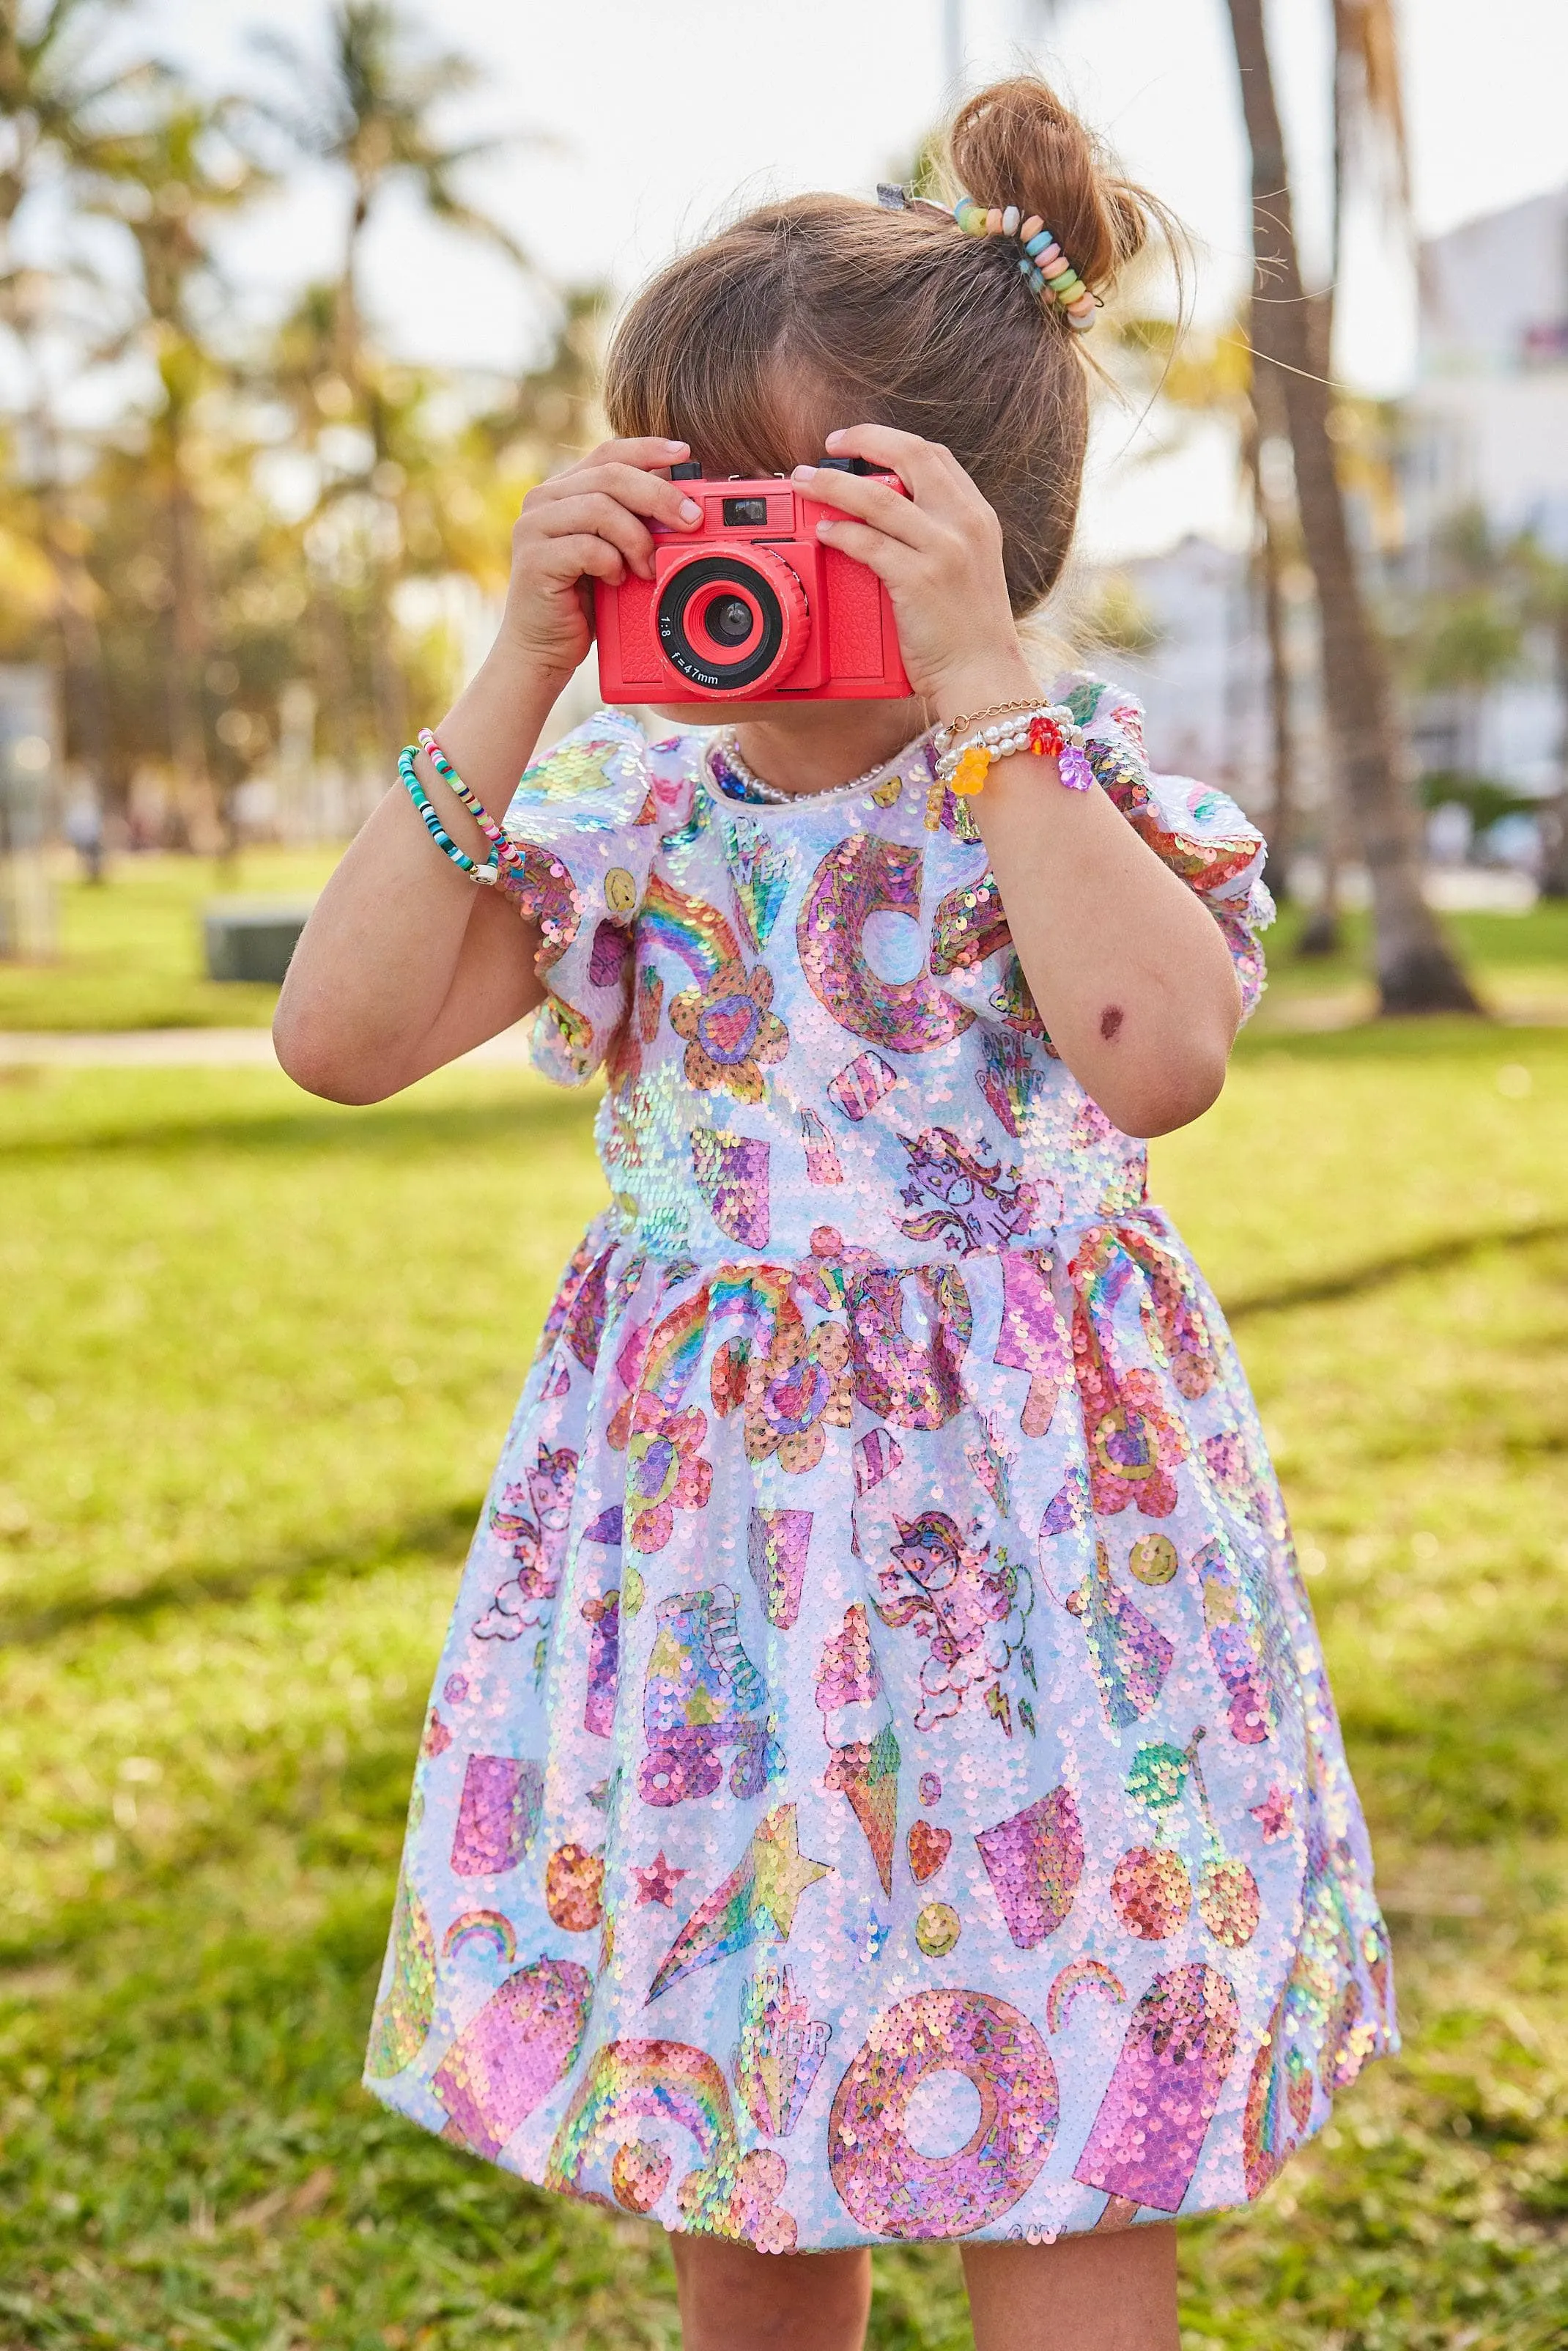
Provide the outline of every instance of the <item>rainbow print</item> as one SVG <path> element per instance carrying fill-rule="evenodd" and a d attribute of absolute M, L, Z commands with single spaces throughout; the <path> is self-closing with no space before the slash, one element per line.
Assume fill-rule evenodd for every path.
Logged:
<path fill-rule="evenodd" d="M 442 1946 L 443 1957 L 450 1958 L 472 1942 L 488 1942 L 500 1960 L 509 1965 L 516 1957 L 517 1945 L 515 1932 L 509 1920 L 502 1914 L 495 1910 L 477 1909 L 465 1912 L 454 1920 L 446 1931 Z"/>
<path fill-rule="evenodd" d="M 661 1320 L 651 1333 L 636 1383 L 640 1391 L 655 1395 L 665 1405 L 674 1406 L 681 1400 L 700 1360 L 707 1324 L 709 1294 L 706 1284 Z"/>
<path fill-rule="evenodd" d="M 694 2141 L 700 2166 L 682 2181 L 678 2194 L 683 2210 L 714 2214 L 727 2208 L 735 2189 L 737 2149 L 731 2102 L 722 2072 L 710 2055 L 688 2044 L 666 2040 L 623 2040 L 608 2043 L 597 2051 L 559 2127 L 549 2158 L 545 2185 L 566 2192 L 594 2193 L 585 2175 L 592 2168 L 609 2170 L 628 2123 L 645 2116 L 685 2128 Z"/>
<path fill-rule="evenodd" d="M 436 1964 L 434 1935 L 425 1907 L 407 1878 L 406 1868 L 400 1874 L 388 1956 L 372 2022 L 365 2074 L 369 2080 L 388 2079 L 407 2066 L 423 2047 L 434 2012 Z"/>
<path fill-rule="evenodd" d="M 1090 1990 L 1103 1993 L 1114 2005 L 1125 2004 L 1125 1988 L 1110 1966 L 1101 1960 L 1086 1958 L 1069 1962 L 1054 1978 L 1047 1996 L 1046 2011 L 1048 2031 L 1054 2035 L 1065 2028 L 1076 1998 L 1082 1991 Z"/>
<path fill-rule="evenodd" d="M 711 1284 L 711 1302 L 714 1322 L 727 1320 L 739 1322 L 746 1343 L 758 1344 L 764 1352 L 771 1346 L 783 1317 L 790 1314 L 797 1322 L 800 1318 L 791 1301 L 792 1270 L 787 1266 L 763 1263 L 744 1267 L 722 1267 Z"/>
<path fill-rule="evenodd" d="M 638 918 L 639 945 L 663 946 L 681 960 L 701 984 L 712 979 L 726 964 L 741 960 L 739 945 L 732 926 L 716 908 L 674 888 L 655 872 L 650 882 Z"/>

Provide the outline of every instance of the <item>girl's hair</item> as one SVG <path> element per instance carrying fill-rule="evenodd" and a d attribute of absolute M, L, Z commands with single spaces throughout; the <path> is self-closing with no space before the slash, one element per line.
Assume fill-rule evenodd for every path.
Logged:
<path fill-rule="evenodd" d="M 1020 617 L 1049 593 L 1063 566 L 1075 524 L 1087 434 L 1088 376 L 1081 344 L 1057 304 L 1032 294 L 1019 273 L 1014 239 L 968 236 L 936 215 L 820 193 L 755 210 L 664 269 L 621 319 L 608 355 L 604 402 L 616 434 L 681 437 L 712 475 L 775 474 L 820 453 L 828 430 L 868 421 L 887 423 L 946 445 L 1001 518 L 1009 600 Z M 1157 227 L 1169 238 L 1174 225 L 1157 201 L 1123 177 L 1099 141 L 1040 79 L 1020 76 L 985 89 L 962 106 L 944 142 L 950 176 L 978 203 L 1040 215 L 1089 287 L 1103 295 Z"/>

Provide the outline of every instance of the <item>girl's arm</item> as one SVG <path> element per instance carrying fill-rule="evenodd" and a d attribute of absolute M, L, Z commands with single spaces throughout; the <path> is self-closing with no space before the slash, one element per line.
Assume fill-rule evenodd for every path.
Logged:
<path fill-rule="evenodd" d="M 972 806 L 988 852 L 1019 960 L 1050 1038 L 1074 1076 L 1120 1129 L 1137 1137 L 1164 1134 L 1197 1117 L 1219 1094 L 1242 1004 L 1228 946 L 1209 911 L 1143 841 L 1103 792 L 1061 789 L 1053 762 L 1024 754 L 995 762 Z M 1019 643 L 1007 596 L 998 521 L 947 450 L 888 427 L 862 426 L 828 435 L 830 453 L 863 457 L 899 475 L 912 495 L 906 499 L 867 478 L 797 469 L 801 486 L 859 519 L 821 524 L 822 538 L 875 569 L 890 589 L 910 682 L 943 720 L 1040 695 Z"/>
<path fill-rule="evenodd" d="M 350 847 L 312 912 L 289 967 L 272 1030 L 282 1067 L 302 1088 L 341 1102 L 380 1101 L 514 1023 L 543 1000 L 534 961 L 540 937 L 500 889 L 476 887 L 435 847 L 402 785 L 390 789 Z M 643 517 L 690 528 L 702 513 L 679 487 L 651 470 L 680 461 L 686 444 L 659 439 L 609 443 L 528 496 L 516 528 L 507 611 L 495 647 L 436 731 L 444 754 L 498 823 L 557 696 L 586 654 L 591 639 L 590 578 L 619 583 L 629 570 L 651 578 L 653 545 Z M 420 777 L 454 841 L 481 861 L 489 851 L 477 824 L 419 755 Z"/>

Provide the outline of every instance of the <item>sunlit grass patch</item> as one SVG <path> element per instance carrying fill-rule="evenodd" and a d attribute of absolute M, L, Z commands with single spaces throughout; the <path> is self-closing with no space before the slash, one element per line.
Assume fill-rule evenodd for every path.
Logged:
<path fill-rule="evenodd" d="M 261 1072 L 120 1072 L 40 1080 L 0 1092 L 0 1336 L 12 1408 L 0 1421 L 0 1608 L 9 1640 L 0 1706 L 0 1783 L 11 1823 L 0 1923 L 0 2347 L 221 2346 L 238 2351 L 466 2351 L 674 2344 L 673 2286 L 662 2237 L 642 2224 L 540 2198 L 372 2106 L 357 2085 L 422 1708 L 467 1532 L 560 1263 L 601 1197 L 585 1102 L 511 1075 L 450 1075 L 370 1113 L 329 1111 Z M 1568 2069 L 1559 2024 L 1568 1984 L 1568 1038 L 1427 1029 L 1277 1045 L 1244 1058 L 1217 1113 L 1156 1150 L 1156 1182 L 1228 1302 L 1286 1481 L 1389 1896 L 1409 2045 L 1343 2099 L 1335 2124 L 1252 2210 L 1184 2231 L 1186 2343 L 1302 2351 L 1547 2351 L 1568 2310 Z M 883 2351 L 954 2351 L 968 2339 L 952 2248 L 880 2253 L 873 2340 Z"/>
<path fill-rule="evenodd" d="M 201 1026 L 264 1026 L 270 1020 L 277 989 L 248 983 L 214 983 L 205 977 L 202 923 L 204 906 L 234 894 L 308 903 L 318 893 L 340 852 L 331 848 L 289 850 L 258 847 L 225 864 L 210 859 L 161 854 L 111 858 L 104 883 L 92 886 L 71 873 L 57 882 L 58 954 L 49 965 L 0 964 L 0 1031 L 49 1029 L 111 1030 Z"/>

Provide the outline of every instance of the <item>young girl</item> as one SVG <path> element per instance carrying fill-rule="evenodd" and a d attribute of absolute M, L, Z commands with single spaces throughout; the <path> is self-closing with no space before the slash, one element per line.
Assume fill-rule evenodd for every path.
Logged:
<path fill-rule="evenodd" d="M 283 1064 L 310 1090 L 356 1103 L 386 1097 L 537 1008 L 536 1059 L 564 1083 L 608 1073 L 598 1140 L 612 1197 L 571 1261 L 503 1451 L 436 1677 L 366 2079 L 389 2105 L 535 2183 L 655 2219 L 671 2232 L 691 2351 L 861 2343 L 874 2243 L 959 2240 L 980 2351 L 1150 2351 L 1176 2344 L 1173 2218 L 1255 2198 L 1394 2028 L 1386 1940 L 1317 1642 L 1254 1409 L 1218 1308 L 1146 1188 L 1144 1139 L 1195 1119 L 1218 1095 L 1236 1027 L 1261 985 L 1262 841 L 1221 794 L 1149 772 L 1134 705 L 1083 675 L 1040 693 L 1017 632 L 1061 572 L 1079 498 L 1088 402 L 1082 329 L 1145 236 L 1149 208 L 1042 84 L 1016 79 L 967 104 L 952 133 L 957 214 L 819 196 L 758 211 L 664 271 L 622 324 L 605 391 L 617 438 L 527 497 L 496 648 L 344 859 L 301 940 L 277 1023 Z M 766 703 L 671 708 L 653 740 L 632 716 L 603 712 L 521 776 L 551 705 L 591 647 L 591 583 L 652 576 L 651 522 L 690 530 L 701 511 L 673 467 L 691 458 L 709 475 L 784 474 L 840 512 L 821 538 L 886 584 L 913 693 L 907 701 Z M 819 465 L 825 453 L 894 473 L 907 489 Z"/>

